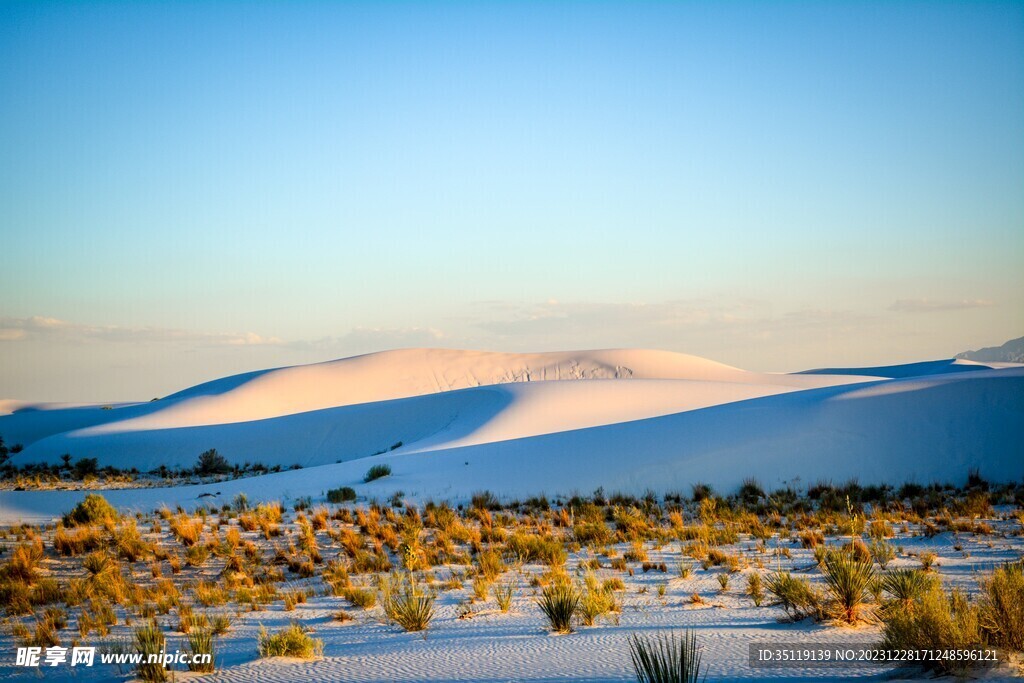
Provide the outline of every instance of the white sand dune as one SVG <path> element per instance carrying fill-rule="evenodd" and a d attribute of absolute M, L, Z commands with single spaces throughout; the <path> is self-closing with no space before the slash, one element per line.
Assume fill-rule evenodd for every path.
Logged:
<path fill-rule="evenodd" d="M 244 374 L 198 385 L 158 401 L 113 407 L 23 408 L 0 418 L 0 432 L 9 442 L 27 445 L 19 462 L 56 462 L 62 454 L 98 458 L 102 465 L 122 466 L 126 461 L 145 471 L 161 465 L 190 467 L 201 451 L 214 447 L 235 462 L 261 462 L 268 465 L 318 465 L 371 455 L 401 443 L 410 451 L 497 441 L 639 419 L 783 392 L 867 380 L 857 376 L 793 375 L 752 373 L 693 356 L 659 351 L 625 350 L 516 354 L 428 349 L 414 349 L 379 353 L 325 363 Z"/>
<path fill-rule="evenodd" d="M 267 457 L 293 457 L 304 469 L 199 486 L 107 492 L 117 505 L 150 508 L 159 503 L 191 505 L 226 500 L 243 491 L 252 499 L 321 498 L 327 489 L 351 484 L 363 495 L 383 497 L 398 489 L 415 498 L 463 499 L 485 488 L 507 497 L 588 493 L 601 485 L 606 491 L 683 490 L 700 480 L 728 492 L 752 475 L 769 487 L 859 478 L 860 483 L 962 481 L 973 466 L 994 482 L 1024 478 L 1024 369 L 988 369 L 876 381 L 845 375 L 764 375 L 717 368 L 703 376 L 783 379 L 760 384 L 703 379 L 568 381 L 513 383 L 331 408 L 249 422 L 135 431 L 92 427 L 52 435 L 30 445 L 18 458 L 28 462 L 53 457 L 65 446 L 76 445 L 76 454 L 101 456 L 122 466 L 140 466 L 186 454 L 190 465 L 198 451 L 227 441 L 245 452 L 266 448 Z M 0 493 L 0 520 L 52 518 L 84 495 L 77 492 L 26 491 Z M 361 483 L 366 469 L 374 463 L 390 463 L 394 475 L 369 484 Z M 784 382 L 793 377 L 853 383 L 797 389 Z M 404 441 L 394 452 L 371 456 L 394 439 Z"/>

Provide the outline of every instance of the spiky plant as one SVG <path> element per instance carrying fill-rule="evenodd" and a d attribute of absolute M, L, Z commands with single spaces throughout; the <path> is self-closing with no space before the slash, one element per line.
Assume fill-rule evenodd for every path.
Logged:
<path fill-rule="evenodd" d="M 568 633 L 572 631 L 572 621 L 579 608 L 582 596 L 574 585 L 562 583 L 555 583 L 546 587 L 537 602 L 548 621 L 552 630 L 561 633 Z"/>
<path fill-rule="evenodd" d="M 702 649 L 697 641 L 696 634 L 688 630 L 681 636 L 674 633 L 663 636 L 644 637 L 633 633 L 629 638 L 630 653 L 635 674 L 639 683 L 695 683 L 706 678 L 706 673 L 702 676 Z"/>
<path fill-rule="evenodd" d="M 935 585 L 935 581 L 932 575 L 927 574 L 920 570 L 906 568 L 889 571 L 882 576 L 882 586 L 885 592 L 892 596 L 892 602 L 887 605 L 887 609 L 898 607 L 910 610 L 916 601 Z"/>
<path fill-rule="evenodd" d="M 209 673 L 215 670 L 213 658 L 214 654 L 214 635 L 212 629 L 197 629 L 187 635 L 189 650 L 192 656 L 188 664 L 189 671 Z"/>
<path fill-rule="evenodd" d="M 136 628 L 134 633 L 136 651 L 143 656 L 137 667 L 137 673 L 139 678 L 144 681 L 151 681 L 161 682 L 167 679 L 166 671 L 162 663 L 149 661 L 150 657 L 158 657 L 164 652 L 165 644 L 165 637 L 159 626 L 154 620 L 147 624 Z"/>
<path fill-rule="evenodd" d="M 406 580 L 402 581 L 400 588 L 392 594 L 385 604 L 389 619 L 395 622 L 409 632 L 423 631 L 427 629 L 434 615 L 434 596 L 419 589 L 410 575 Z"/>
<path fill-rule="evenodd" d="M 863 561 L 846 552 L 832 552 L 825 557 L 823 570 L 826 585 L 834 607 L 834 612 L 840 620 L 852 624 L 864 618 L 865 609 L 870 601 L 868 587 L 875 573 L 871 561 Z"/>

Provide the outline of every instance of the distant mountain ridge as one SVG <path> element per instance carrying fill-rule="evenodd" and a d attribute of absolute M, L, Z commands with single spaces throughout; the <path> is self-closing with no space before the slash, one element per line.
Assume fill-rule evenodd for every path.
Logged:
<path fill-rule="evenodd" d="M 957 354 L 955 358 L 981 362 L 1001 362 L 1024 363 L 1024 336 L 1008 341 L 999 347 L 987 347 L 972 351 L 967 351 Z"/>

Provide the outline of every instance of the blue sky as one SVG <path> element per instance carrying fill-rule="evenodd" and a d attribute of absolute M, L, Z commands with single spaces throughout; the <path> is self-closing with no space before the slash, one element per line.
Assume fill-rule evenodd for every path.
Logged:
<path fill-rule="evenodd" d="M 0 397 L 99 400 L 156 396 L 209 377 L 271 365 L 314 361 L 384 348 L 425 345 L 522 350 L 649 345 L 693 353 L 753 369 L 790 370 L 829 364 L 857 365 L 939 357 L 1024 334 L 1024 4 L 979 2 L 535 3 L 5 3 L 0 4 Z"/>

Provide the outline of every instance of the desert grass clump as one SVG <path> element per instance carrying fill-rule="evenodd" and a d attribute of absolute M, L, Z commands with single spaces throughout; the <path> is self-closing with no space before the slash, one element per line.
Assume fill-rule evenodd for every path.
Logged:
<path fill-rule="evenodd" d="M 102 534 L 98 528 L 85 526 L 71 531 L 61 524 L 57 528 L 53 541 L 54 548 L 58 554 L 66 556 L 75 556 L 94 551 L 102 545 Z"/>
<path fill-rule="evenodd" d="M 789 617 L 795 621 L 811 616 L 820 619 L 823 614 L 821 596 L 810 584 L 807 580 L 794 577 L 787 571 L 777 571 L 767 576 L 765 582 L 768 592 L 773 595 Z"/>
<path fill-rule="evenodd" d="M 756 606 L 761 606 L 764 598 L 764 592 L 762 578 L 760 574 L 755 571 L 747 575 L 747 593 L 751 598 Z"/>
<path fill-rule="evenodd" d="M 198 543 L 201 537 L 204 525 L 202 519 L 193 519 L 184 515 L 180 515 L 173 520 L 170 525 L 170 529 L 174 536 L 186 547 L 191 547 Z"/>
<path fill-rule="evenodd" d="M 312 659 L 321 656 L 323 651 L 323 641 L 309 636 L 305 629 L 297 622 L 293 622 L 280 631 L 271 635 L 263 626 L 260 627 L 257 640 L 258 644 L 258 653 L 261 658 L 280 657 L 294 657 L 304 659 Z"/>
<path fill-rule="evenodd" d="M 509 536 L 506 546 L 506 551 L 515 559 L 521 562 L 539 561 L 552 567 L 559 567 L 565 564 L 567 557 L 566 549 L 559 540 L 553 537 L 526 533 L 518 531 Z"/>
<path fill-rule="evenodd" d="M 369 589 L 351 586 L 343 589 L 341 595 L 347 600 L 355 606 L 364 609 L 371 609 L 376 605 L 377 599 L 377 593 Z"/>
<path fill-rule="evenodd" d="M 893 560 L 896 554 L 895 548 L 889 543 L 880 539 L 874 539 L 869 546 L 869 551 L 872 558 L 882 569 L 886 568 L 889 562 Z"/>
<path fill-rule="evenodd" d="M 162 630 L 154 620 L 144 625 L 136 628 L 134 632 L 135 650 L 143 656 L 137 667 L 136 673 L 141 680 L 150 682 L 167 680 L 167 674 L 163 664 L 158 661 L 165 650 L 165 638 Z M 151 658 L 157 661 L 150 661 Z"/>
<path fill-rule="evenodd" d="M 937 559 L 937 555 L 933 552 L 929 551 L 924 551 L 918 557 L 923 571 L 931 571 L 932 567 Z"/>
<path fill-rule="evenodd" d="M 390 465 L 384 464 L 379 464 L 371 467 L 364 476 L 364 482 L 367 483 L 390 475 L 392 472 Z"/>
<path fill-rule="evenodd" d="M 979 601 L 979 616 L 981 628 L 990 644 L 1015 651 L 1024 650 L 1024 562 L 1019 561 L 997 568 L 991 576 L 981 581 L 982 594 Z"/>
<path fill-rule="evenodd" d="M 511 581 L 494 587 L 492 593 L 501 612 L 506 613 L 510 610 L 515 591 L 515 586 L 514 582 Z"/>
<path fill-rule="evenodd" d="M 63 520 L 65 526 L 94 525 L 111 525 L 119 519 L 119 513 L 104 497 L 98 494 L 88 494 L 83 501 L 79 503 L 68 513 L 64 515 Z"/>
<path fill-rule="evenodd" d="M 826 585 L 832 605 L 832 612 L 836 618 L 848 624 L 852 624 L 864 619 L 870 600 L 869 585 L 874 577 L 874 568 L 869 558 L 866 562 L 847 552 L 831 552 L 825 557 L 823 570 Z"/>
<path fill-rule="evenodd" d="M 190 671 L 207 673 L 215 671 L 214 654 L 214 645 L 215 637 L 212 629 L 198 629 L 187 635 L 187 642 L 191 658 L 187 666 Z"/>
<path fill-rule="evenodd" d="M 573 631 L 572 622 L 579 608 L 582 597 L 580 592 L 573 584 L 559 583 L 553 583 L 545 588 L 537 602 L 548 621 L 552 630 L 559 633 L 569 633 Z"/>
<path fill-rule="evenodd" d="M 581 594 L 578 609 L 579 618 L 584 626 L 593 626 L 598 618 L 609 613 L 620 611 L 613 592 L 596 585 L 592 587 L 588 586 Z"/>
<path fill-rule="evenodd" d="M 39 579 L 40 573 L 40 565 L 45 555 L 41 539 L 37 538 L 32 541 L 17 545 L 6 562 L 0 566 L 0 578 L 15 584 L 31 585 Z"/>
<path fill-rule="evenodd" d="M 687 631 L 681 636 L 674 633 L 664 636 L 644 637 L 633 633 L 629 638 L 629 644 L 632 663 L 638 683 L 696 683 L 702 679 L 702 649 L 697 641 L 696 634 Z"/>
<path fill-rule="evenodd" d="M 914 602 L 912 608 L 897 607 L 883 612 L 883 634 L 882 647 L 890 650 L 979 651 L 983 645 L 983 636 L 979 621 L 978 607 L 970 603 L 964 593 L 955 590 L 947 594 L 935 583 Z M 925 670 L 941 675 L 961 673 L 971 667 L 971 661 L 937 657 L 923 659 L 917 663 Z"/>

